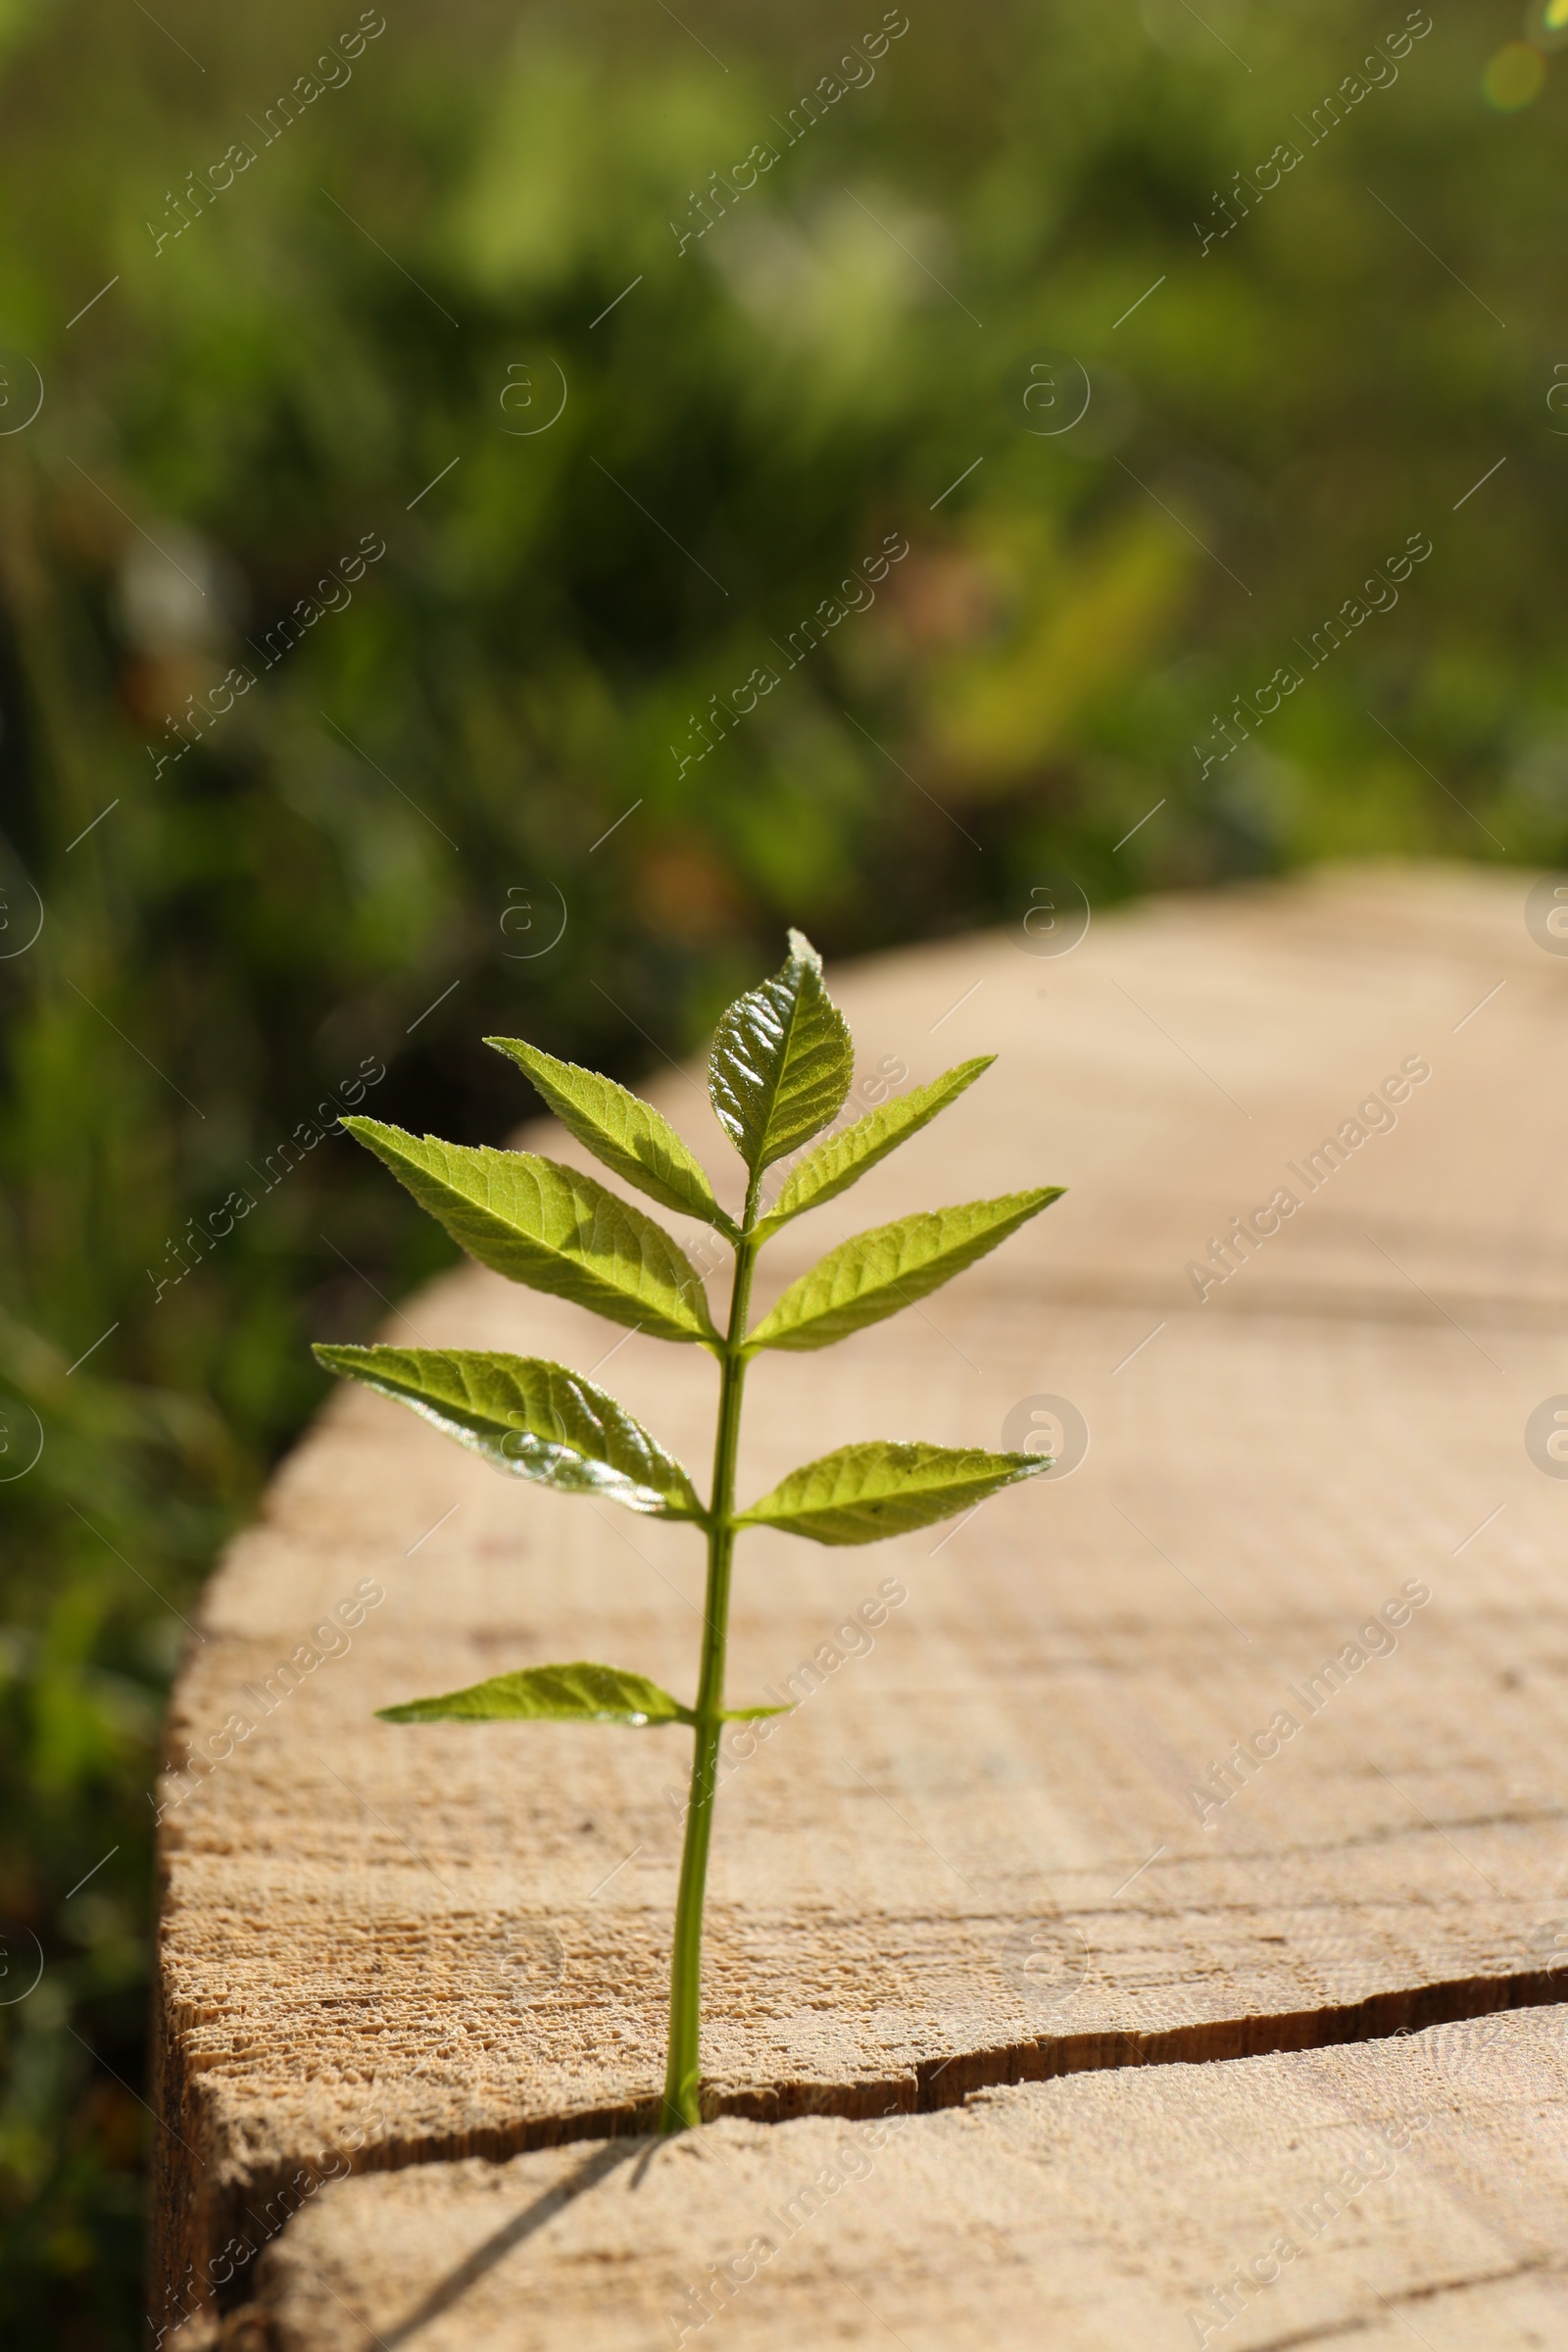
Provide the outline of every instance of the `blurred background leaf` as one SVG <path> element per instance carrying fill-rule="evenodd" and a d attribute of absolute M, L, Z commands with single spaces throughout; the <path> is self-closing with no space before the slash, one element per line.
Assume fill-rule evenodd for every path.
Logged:
<path fill-rule="evenodd" d="M 696 1045 L 725 998 L 775 965 L 789 920 L 833 956 L 1022 915 L 1054 876 L 1096 902 L 1346 855 L 1417 854 L 1552 863 L 1568 855 L 1568 708 L 1561 638 L 1568 337 L 1559 320 L 1564 68 L 1544 10 L 1229 0 L 843 11 L 613 0 L 514 13 L 477 0 L 357 12 L 277 0 L 266 12 L 10 0 L 0 10 L 0 990 L 4 1004 L 0 1331 L 0 1740 L 8 1790 L 0 1831 L 0 2235 L 7 2342 L 98 2350 L 137 2341 L 156 1723 L 206 1568 L 322 1393 L 309 1340 L 367 1337 L 446 1245 L 330 1126 L 350 1104 L 465 1142 L 499 1141 L 534 1102 L 479 1042 L 497 1030 L 633 1078 Z M 1433 551 L 1335 650 L 1312 666 L 1313 632 L 1414 536 Z M 1284 664 L 1302 682 L 1271 715 L 1256 697 Z"/>

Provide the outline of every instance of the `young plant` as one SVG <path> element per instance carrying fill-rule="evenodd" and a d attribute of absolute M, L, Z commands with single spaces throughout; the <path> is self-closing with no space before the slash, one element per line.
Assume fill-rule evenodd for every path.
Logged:
<path fill-rule="evenodd" d="M 403 1402 L 506 1472 L 702 1529 L 709 1558 L 697 1693 L 689 1706 L 634 1670 L 587 1662 L 521 1668 L 461 1690 L 380 1710 L 390 1722 L 543 1720 L 688 1727 L 694 1735 L 690 1793 L 673 1932 L 667 2062 L 661 2124 L 667 2132 L 700 2124 L 700 1974 L 705 1889 L 722 1725 L 788 1710 L 726 1706 L 725 1668 L 733 1553 L 741 1529 L 771 1526 L 827 1545 L 858 1544 L 935 1524 L 1050 1466 L 1050 1457 L 877 1440 L 845 1446 L 792 1472 L 768 1494 L 737 1512 L 735 1487 L 743 1390 L 750 1359 L 767 1349 L 809 1350 L 830 1345 L 898 1312 L 969 1266 L 1060 1195 L 1054 1186 L 907 1216 L 846 1241 L 791 1285 L 760 1323 L 747 1328 L 754 1268 L 760 1248 L 795 1216 L 835 1197 L 949 1105 L 995 1058 L 973 1058 L 827 1137 L 796 1163 L 765 1209 L 763 1176 L 837 1120 L 852 1081 L 853 1046 L 846 1022 L 825 992 L 817 953 L 795 931 L 783 969 L 723 1013 L 711 1049 L 709 1081 L 713 1109 L 748 1169 L 744 1210 L 738 1225 L 718 1203 L 699 1163 L 661 1113 L 618 1085 L 516 1040 L 487 1040 L 520 1066 L 562 1124 L 614 1173 L 660 1203 L 705 1221 L 734 1248 L 728 1322 L 720 1333 L 692 1265 L 663 1227 L 590 1176 L 530 1152 L 454 1146 L 362 1117 L 344 1121 L 471 1256 L 502 1274 L 658 1338 L 707 1348 L 720 1364 L 712 1482 L 706 1505 L 685 1469 L 609 1395 L 562 1364 L 484 1350 L 325 1346 L 315 1350 L 324 1365 Z"/>

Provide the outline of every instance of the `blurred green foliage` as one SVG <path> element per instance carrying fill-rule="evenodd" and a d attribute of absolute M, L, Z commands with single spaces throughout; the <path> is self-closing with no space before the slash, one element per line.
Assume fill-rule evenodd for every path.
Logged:
<path fill-rule="evenodd" d="M 927 5 L 852 13 L 614 1 L 514 17 L 478 0 L 357 13 L 278 0 L 265 13 L 5 0 L 0 164 L 0 786 L 5 1208 L 0 1222 L 3 1532 L 0 2199 L 6 2341 L 91 2349 L 136 2341 L 156 1719 L 204 1570 L 320 1393 L 307 1340 L 365 1336 L 432 1258 L 411 1210 L 329 1135 L 281 1176 L 276 1147 L 368 1060 L 379 1116 L 494 1141 L 533 1105 L 477 1040 L 499 1028 L 627 1073 L 689 1047 L 797 920 L 833 955 L 1021 914 L 1055 876 L 1105 900 L 1342 855 L 1416 852 L 1553 862 L 1568 851 L 1560 416 L 1563 59 L 1516 55 L 1518 15 L 1468 4 L 1399 49 L 1401 0 L 1150 0 L 1104 8 Z M 1295 651 L 1413 533 L 1433 552 L 1316 669 Z M 791 669 L 790 640 L 890 534 L 909 550 Z M 1303 682 L 1247 733 L 1224 760 L 1216 719 L 1293 662 Z"/>

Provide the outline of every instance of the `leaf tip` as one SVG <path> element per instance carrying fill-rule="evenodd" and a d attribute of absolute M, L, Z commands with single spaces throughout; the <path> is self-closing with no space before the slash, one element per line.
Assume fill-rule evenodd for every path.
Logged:
<path fill-rule="evenodd" d="M 394 1147 L 409 1140 L 407 1132 L 393 1125 L 358 1113 L 340 1118 L 342 1128 L 364 1146 L 375 1152 L 384 1158 L 387 1146 Z"/>
<path fill-rule="evenodd" d="M 822 969 L 822 957 L 808 937 L 800 930 L 792 926 L 788 932 L 788 939 L 791 961 L 805 965 L 820 976 Z"/>

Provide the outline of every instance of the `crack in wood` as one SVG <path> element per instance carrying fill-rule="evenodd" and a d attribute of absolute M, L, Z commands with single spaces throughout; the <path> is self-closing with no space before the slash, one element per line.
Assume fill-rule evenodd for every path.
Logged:
<path fill-rule="evenodd" d="M 1409 2035 L 1425 2029 L 1520 2009 L 1560 2004 L 1566 1987 L 1558 1976 L 1543 1971 L 1493 1978 L 1456 1979 L 1376 1994 L 1357 2002 L 1180 2026 L 1144 2034 L 1125 2031 L 1063 2034 L 956 2054 L 941 2061 L 921 2061 L 911 2073 L 842 2084 L 779 2082 L 758 2089 L 732 2091 L 715 2084 L 705 2097 L 705 2121 L 730 2115 L 769 2126 L 810 2116 L 865 2121 L 892 2112 L 923 2114 L 956 2106 L 980 2090 L 1086 2072 L 1137 2067 L 1205 2064 Z M 389 2172 L 478 2157 L 498 2163 L 533 2150 L 584 2140 L 612 2140 L 647 2134 L 656 2130 L 658 2100 L 593 2107 L 458 2133 L 381 2138 L 354 2158 L 353 2173 Z M 229 2176 L 221 2202 L 228 2212 L 220 2233 L 247 2237 L 243 2217 L 253 2204 L 270 2205 L 297 2174 L 298 2157 Z M 227 2293 L 219 2290 L 218 2309 L 230 2309 L 247 2291 L 239 2277 Z M 1314 2339 L 1309 2337 L 1279 2339 L 1282 2346 Z"/>

